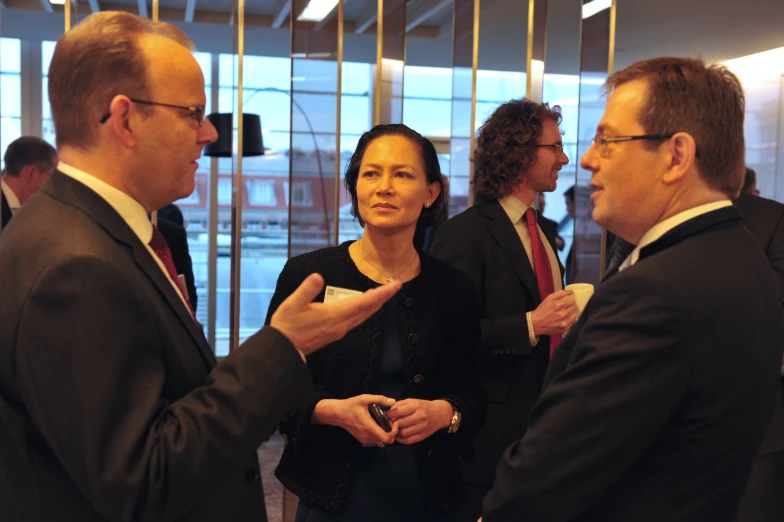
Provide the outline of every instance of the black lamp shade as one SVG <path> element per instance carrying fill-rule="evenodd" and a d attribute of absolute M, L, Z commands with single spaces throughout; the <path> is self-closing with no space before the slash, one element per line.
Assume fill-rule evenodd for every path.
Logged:
<path fill-rule="evenodd" d="M 216 142 L 208 145 L 204 148 L 204 155 L 212 157 L 232 157 L 233 153 L 233 113 L 213 113 L 206 116 L 217 130 L 218 138 Z M 256 114 L 243 114 L 243 156 L 259 156 L 264 154 L 260 117 Z"/>

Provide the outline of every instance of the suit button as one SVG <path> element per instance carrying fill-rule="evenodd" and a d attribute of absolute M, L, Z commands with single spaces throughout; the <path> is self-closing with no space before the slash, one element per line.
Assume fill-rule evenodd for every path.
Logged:
<path fill-rule="evenodd" d="M 259 480 L 260 476 L 259 471 L 256 467 L 249 469 L 245 472 L 245 477 L 248 483 L 253 483 Z"/>
<path fill-rule="evenodd" d="M 506 354 L 510 354 L 511 353 L 511 349 L 509 348 L 507 348 L 504 350 Z"/>
<path fill-rule="evenodd" d="M 419 337 L 417 334 L 413 333 L 410 333 L 408 337 L 408 342 L 411 344 L 417 344 L 419 339 Z"/>
<path fill-rule="evenodd" d="M 498 351 L 497 349 L 493 349 L 491 353 L 493 354 L 491 355 L 498 355 Z"/>
<path fill-rule="evenodd" d="M 408 308 L 412 308 L 414 305 L 414 300 L 413 298 L 409 298 L 405 300 L 405 306 Z"/>
<path fill-rule="evenodd" d="M 419 374 L 417 374 L 412 379 L 414 384 L 420 384 L 424 379 L 423 375 Z"/>
<path fill-rule="evenodd" d="M 429 449 L 431 450 L 428 450 L 427 457 L 430 458 L 431 458 L 433 453 L 433 449 Z"/>
<path fill-rule="evenodd" d="M 518 349 L 516 348 L 512 348 L 512 353 L 517 353 L 518 351 Z"/>

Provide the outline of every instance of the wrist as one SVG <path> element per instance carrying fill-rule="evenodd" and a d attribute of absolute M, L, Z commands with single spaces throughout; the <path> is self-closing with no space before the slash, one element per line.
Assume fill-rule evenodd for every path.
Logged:
<path fill-rule="evenodd" d="M 440 429 L 447 429 L 451 424 L 454 411 L 452 404 L 445 400 L 441 399 L 433 402 L 438 403 L 439 409 L 439 422 L 438 424 Z"/>
<path fill-rule="evenodd" d="M 311 419 L 311 423 L 314 424 L 338 426 L 339 424 L 340 412 L 340 401 L 336 399 L 323 399 L 318 402 L 315 407 Z"/>

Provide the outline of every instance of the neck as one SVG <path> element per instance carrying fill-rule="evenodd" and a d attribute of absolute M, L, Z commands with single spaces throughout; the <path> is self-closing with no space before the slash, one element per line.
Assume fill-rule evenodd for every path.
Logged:
<path fill-rule="evenodd" d="M 520 201 L 528 207 L 532 206 L 532 205 L 537 193 L 532 189 L 521 186 L 514 192 L 511 195 Z"/>
<path fill-rule="evenodd" d="M 704 205 L 721 201 L 730 201 L 730 198 L 722 191 L 702 187 L 692 190 L 685 190 L 676 195 L 668 201 L 666 206 L 655 220 L 644 230 L 640 230 L 619 234 L 622 238 L 635 244 L 639 243 L 645 233 L 659 223 L 688 210 Z"/>
<path fill-rule="evenodd" d="M 141 204 L 148 213 L 158 208 L 148 208 L 148 204 L 140 198 L 129 182 L 128 170 L 124 166 L 126 162 L 118 161 L 119 154 L 101 154 L 74 148 L 67 145 L 58 150 L 61 161 L 77 169 L 81 170 L 102 181 L 133 198 Z"/>
<path fill-rule="evenodd" d="M 25 199 L 26 199 L 21 181 L 18 177 L 11 176 L 7 174 L 2 176 L 2 179 L 5 183 L 12 191 L 19 201 L 20 205 L 24 203 Z"/>
<path fill-rule="evenodd" d="M 394 277 L 399 275 L 401 271 L 405 271 L 416 264 L 415 259 L 418 255 L 413 245 L 413 239 L 415 227 L 402 231 L 398 231 L 390 233 L 383 230 L 378 230 L 366 225 L 364 233 L 359 242 L 360 251 L 364 259 L 383 273 L 387 277 Z"/>

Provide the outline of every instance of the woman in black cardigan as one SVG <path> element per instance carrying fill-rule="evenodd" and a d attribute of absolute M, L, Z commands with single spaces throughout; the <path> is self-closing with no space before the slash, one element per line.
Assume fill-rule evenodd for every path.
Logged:
<path fill-rule="evenodd" d="M 317 300 L 334 299 L 346 290 L 361 291 L 398 279 L 405 284 L 378 314 L 349 333 L 345 338 L 307 357 L 314 385 L 314 398 L 309 408 L 282 422 L 281 431 L 289 440 L 275 474 L 284 485 L 301 498 L 296 522 L 468 521 L 458 454 L 471 459 L 473 440 L 484 419 L 485 397 L 476 377 L 476 351 L 479 341 L 478 303 L 467 275 L 413 248 L 413 236 L 417 223 L 436 222 L 443 206 L 442 179 L 435 149 L 429 141 L 404 125 L 379 125 L 363 135 L 346 169 L 346 185 L 352 199 L 352 213 L 365 228 L 362 239 L 292 258 L 282 270 L 269 310 L 268 319 L 287 296 L 313 271 L 322 274 L 328 286 Z M 381 404 L 392 429 L 386 433 L 367 412 L 370 404 Z"/>

